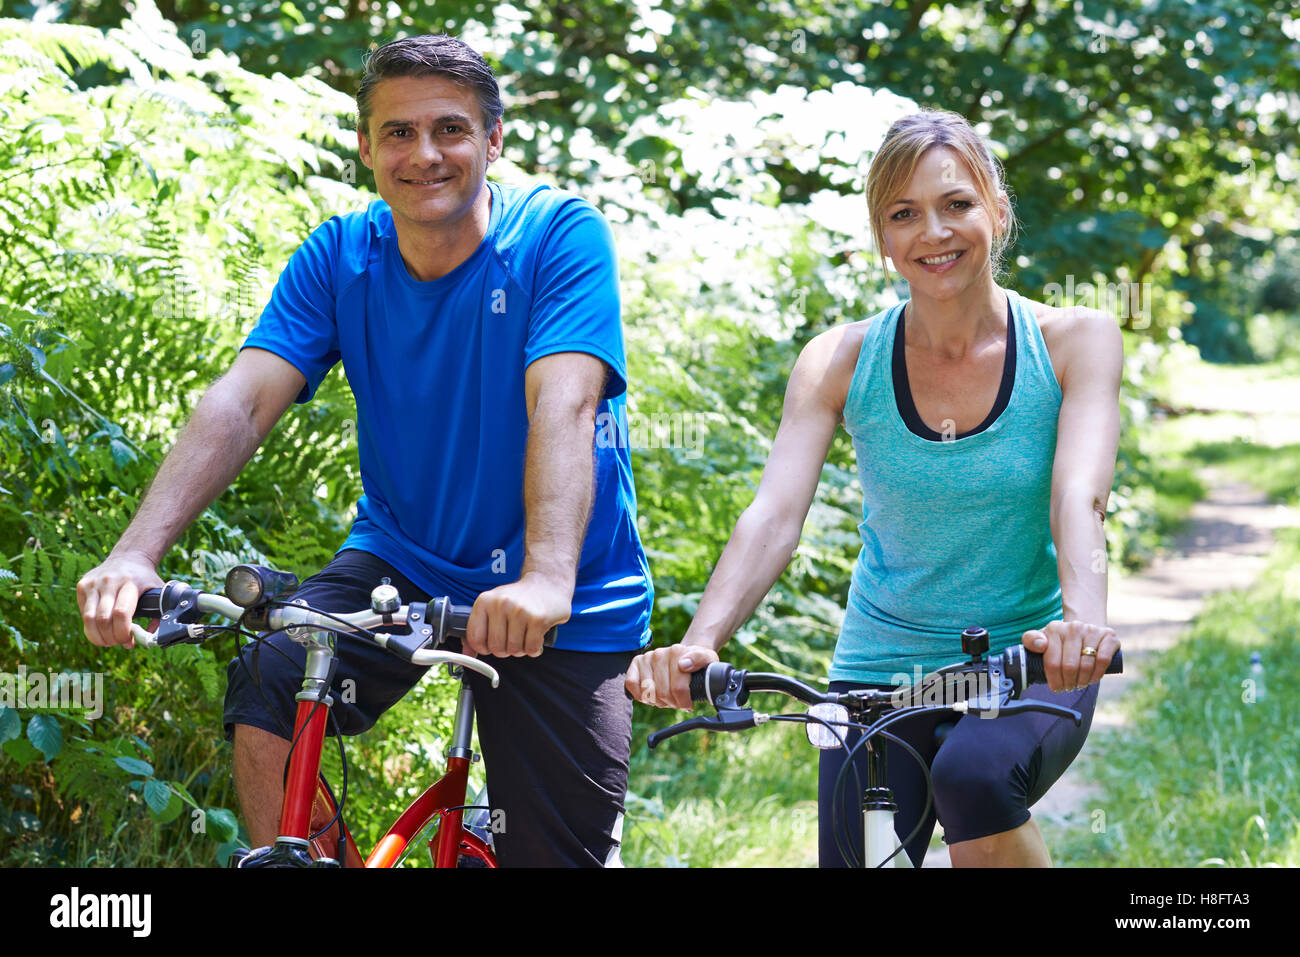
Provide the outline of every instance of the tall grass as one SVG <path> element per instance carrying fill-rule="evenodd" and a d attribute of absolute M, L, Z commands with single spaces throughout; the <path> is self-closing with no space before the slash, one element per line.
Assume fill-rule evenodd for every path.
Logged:
<path fill-rule="evenodd" d="M 817 751 L 806 741 L 802 728 L 783 722 L 774 723 L 736 734 L 692 733 L 704 746 L 687 749 L 691 737 L 670 739 L 653 752 L 646 751 L 642 734 L 634 742 L 630 792 L 624 831 L 623 861 L 627 866 L 694 867 L 815 866 L 817 855 Z M 682 712 L 657 711 L 657 727 L 665 727 L 685 717 Z"/>
<path fill-rule="evenodd" d="M 1122 732 L 1093 736 L 1082 770 L 1102 788 L 1087 816 L 1055 835 L 1063 862 L 1104 866 L 1300 866 L 1300 779 L 1295 764 L 1300 738 L 1294 719 L 1300 680 L 1297 633 L 1300 628 L 1300 529 L 1282 532 L 1269 568 L 1254 587 L 1211 597 L 1184 640 L 1151 663 L 1141 686 L 1126 699 L 1127 721 Z M 1251 652 L 1259 651 L 1265 670 L 1263 695 L 1249 683 Z"/>

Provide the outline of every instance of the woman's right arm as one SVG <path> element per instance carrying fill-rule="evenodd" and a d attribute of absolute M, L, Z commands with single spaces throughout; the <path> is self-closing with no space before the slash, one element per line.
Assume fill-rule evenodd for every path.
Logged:
<path fill-rule="evenodd" d="M 692 622 L 680 644 L 652 650 L 634 658 L 624 683 L 629 693 L 645 704 L 690 710 L 689 675 L 719 659 L 716 653 L 751 615 L 793 558 L 836 427 L 842 416 L 863 335 L 861 324 L 838 326 L 814 338 L 804 347 L 788 381 L 781 422 L 752 505 L 743 512 L 710 578 Z"/>

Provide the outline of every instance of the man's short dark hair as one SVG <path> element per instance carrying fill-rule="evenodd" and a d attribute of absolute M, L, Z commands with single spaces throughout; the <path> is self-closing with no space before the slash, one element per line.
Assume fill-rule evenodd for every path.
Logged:
<path fill-rule="evenodd" d="M 367 135 L 374 87 L 381 79 L 398 77 L 443 76 L 473 91 L 478 99 L 485 130 L 490 132 L 504 113 L 496 77 L 482 56 L 462 41 L 451 36 L 427 34 L 394 40 L 379 47 L 366 57 L 356 97 L 358 110 L 357 123 L 358 131 Z"/>

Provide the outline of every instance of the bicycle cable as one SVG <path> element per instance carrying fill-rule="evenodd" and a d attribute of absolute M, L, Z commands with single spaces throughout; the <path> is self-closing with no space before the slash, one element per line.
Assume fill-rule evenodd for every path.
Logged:
<path fill-rule="evenodd" d="M 849 750 L 832 787 L 831 796 L 832 830 L 841 859 L 851 867 L 865 867 L 866 863 L 858 854 L 852 839 L 852 827 L 849 823 L 848 796 L 848 767 L 854 767 L 854 784 L 858 795 L 862 795 L 862 779 L 859 775 L 854 758 L 859 750 L 878 735 L 901 746 L 920 767 L 926 786 L 926 804 L 916 825 L 903 842 L 876 867 L 883 867 L 915 839 L 926 822 L 933 800 L 931 789 L 930 767 L 913 746 L 884 729 L 893 723 L 926 710 L 919 706 L 885 715 L 862 729 L 862 734 Z M 860 796 L 857 811 L 862 811 Z"/>
<path fill-rule="evenodd" d="M 851 838 L 846 795 L 847 781 L 846 766 L 853 764 L 856 751 L 878 735 L 897 744 L 916 761 L 921 769 L 926 786 L 926 802 L 916 825 L 898 847 L 876 867 L 883 867 L 910 844 L 923 828 L 933 804 L 932 781 L 928 764 L 911 744 L 884 729 L 896 722 L 931 709 L 922 707 L 902 709 L 886 715 L 867 727 L 846 755 L 832 791 L 832 815 L 834 820 L 838 811 L 839 824 L 831 823 L 837 847 L 843 859 L 853 867 L 866 867 L 866 862 L 860 858 Z M 860 794 L 860 777 L 855 780 Z"/>
<path fill-rule="evenodd" d="M 347 796 L 348 774 L 342 732 L 332 708 L 329 713 L 330 721 L 334 728 L 334 735 L 339 745 L 342 779 L 340 796 L 336 801 L 331 787 L 323 772 L 319 774 L 319 779 L 335 809 L 334 814 L 321 830 L 311 836 L 309 840 L 314 841 L 328 832 L 337 820 L 339 825 L 338 850 L 337 850 L 340 866 L 346 867 L 346 833 L 342 815 Z"/>
<path fill-rule="evenodd" d="M 307 716 L 293 737 L 290 748 L 285 760 L 282 788 L 287 788 L 287 782 L 291 759 L 296 746 L 302 735 L 310 725 L 317 711 L 327 696 L 338 666 L 338 661 L 337 657 L 332 657 L 324 685 L 315 699 L 312 707 Z M 332 713 L 332 709 L 327 707 L 327 713 Z"/>

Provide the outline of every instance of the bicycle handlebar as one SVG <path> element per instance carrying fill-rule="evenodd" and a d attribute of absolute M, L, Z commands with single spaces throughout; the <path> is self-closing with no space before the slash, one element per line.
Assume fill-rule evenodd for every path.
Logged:
<path fill-rule="evenodd" d="M 824 693 L 796 679 L 779 674 L 746 672 L 720 661 L 690 675 L 690 694 L 694 702 L 710 704 L 717 709 L 717 715 L 694 718 L 652 733 L 646 743 L 651 750 L 666 739 L 689 730 L 735 731 L 751 727 L 767 719 L 744 707 L 751 691 L 776 691 L 811 705 L 826 703 L 843 706 L 853 714 L 888 705 L 894 707 L 946 707 L 962 713 L 1000 713 L 1008 715 L 1029 711 L 1039 711 L 1069 718 L 1078 724 L 1082 717 L 1074 710 L 1048 702 L 1033 701 L 1006 703 L 1019 698 L 1029 685 L 1046 682 L 1042 655 L 1017 645 L 989 658 L 977 657 L 971 661 L 943 668 L 914 688 L 889 691 L 853 691 L 842 693 Z M 1105 674 L 1123 673 L 1123 658 L 1118 649 Z M 927 703 L 926 696 L 935 690 L 936 683 L 942 686 L 944 704 Z M 967 695 L 966 676 L 975 676 L 976 694 L 974 701 Z M 982 678 L 985 688 L 978 688 Z"/>
<path fill-rule="evenodd" d="M 464 639 L 473 606 L 454 605 L 445 597 L 377 611 L 373 608 L 351 613 L 325 613 L 300 604 L 261 601 L 248 608 L 221 594 L 203 593 L 182 582 L 173 581 L 161 588 L 148 589 L 140 595 L 133 618 L 158 618 L 163 623 L 155 635 L 133 622 L 130 627 L 133 636 L 143 647 L 164 647 L 179 643 L 200 643 L 208 637 L 208 626 L 198 621 L 202 615 L 213 614 L 244 623 L 253 630 L 268 631 L 308 628 L 342 631 L 365 637 L 413 664 L 427 666 L 446 663 L 465 667 L 489 678 L 494 688 L 500 683 L 496 670 L 476 657 L 435 649 L 449 638 Z M 369 629 L 395 625 L 409 627 L 408 633 L 370 633 Z M 545 647 L 554 647 L 557 628 L 553 626 L 544 637 Z"/>
<path fill-rule="evenodd" d="M 990 666 L 1009 677 L 1013 684 L 1012 697 L 1017 697 L 1030 685 L 1046 682 L 1043 654 L 1019 646 L 1014 646 L 991 658 L 986 665 L 975 667 L 968 663 L 939 671 L 935 675 L 986 674 Z M 743 691 L 778 691 L 809 704 L 827 703 L 848 704 L 843 695 L 832 695 L 821 692 L 795 679 L 777 674 L 743 672 Z M 690 676 L 690 696 L 695 703 L 714 704 L 718 696 L 724 693 L 737 670 L 725 662 L 716 662 Z M 1118 674 L 1123 672 L 1122 651 L 1117 650 L 1104 674 Z"/>

